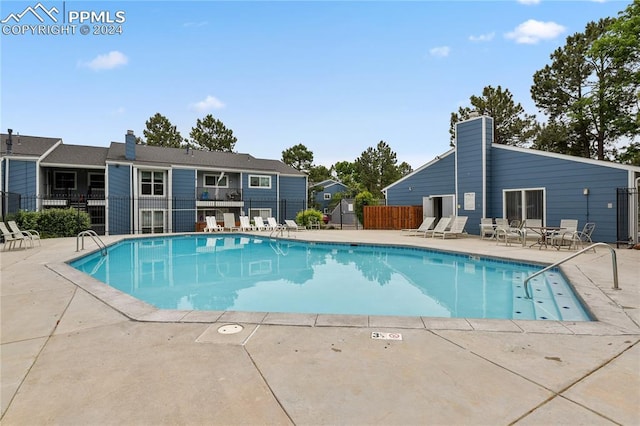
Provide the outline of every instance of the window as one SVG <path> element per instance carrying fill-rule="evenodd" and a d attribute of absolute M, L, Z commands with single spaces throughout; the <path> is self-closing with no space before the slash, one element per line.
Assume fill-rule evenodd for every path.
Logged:
<path fill-rule="evenodd" d="M 539 219 L 544 223 L 544 213 L 545 209 L 544 200 L 544 189 L 524 189 L 520 190 L 504 190 L 504 207 L 505 217 L 510 221 L 514 220 Z"/>
<path fill-rule="evenodd" d="M 104 174 L 94 173 L 89 173 L 88 176 L 88 184 L 91 189 L 105 190 L 105 176 Z"/>
<path fill-rule="evenodd" d="M 257 216 L 261 217 L 265 219 L 272 216 L 271 209 L 269 208 L 251 208 L 253 209 L 249 209 L 249 217 L 252 219 Z"/>
<path fill-rule="evenodd" d="M 76 183 L 76 172 L 70 172 L 54 171 L 54 190 L 77 190 Z"/>
<path fill-rule="evenodd" d="M 228 186 L 228 177 L 226 176 L 212 175 L 204 175 L 204 186 L 207 187 L 222 187 L 227 188 Z"/>
<path fill-rule="evenodd" d="M 271 178 L 270 176 L 266 176 L 250 175 L 249 178 L 249 187 L 254 188 L 271 188 Z"/>
<path fill-rule="evenodd" d="M 164 196 L 164 172 L 160 171 L 140 171 L 141 191 L 141 195 L 145 195 Z"/>
<path fill-rule="evenodd" d="M 324 200 L 331 200 L 332 196 L 332 194 L 330 193 L 324 193 Z"/>
<path fill-rule="evenodd" d="M 141 231 L 143 234 L 154 233 L 164 233 L 164 211 L 160 210 L 153 211 L 151 210 L 142 210 L 141 213 Z"/>

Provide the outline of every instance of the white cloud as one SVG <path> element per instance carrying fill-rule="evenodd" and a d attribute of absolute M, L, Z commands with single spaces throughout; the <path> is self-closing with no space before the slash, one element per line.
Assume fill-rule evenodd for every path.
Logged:
<path fill-rule="evenodd" d="M 95 71 L 111 69 L 126 65 L 128 62 L 128 57 L 121 52 L 117 51 L 112 51 L 106 54 L 99 55 L 91 61 L 86 62 L 80 61 L 79 64 L 80 66 L 87 67 Z"/>
<path fill-rule="evenodd" d="M 547 40 L 555 38 L 565 31 L 565 27 L 554 22 L 542 22 L 531 19 L 517 26 L 514 31 L 505 34 L 506 38 L 515 40 L 516 43 L 525 44 L 535 44 L 542 40 Z"/>
<path fill-rule="evenodd" d="M 541 0 L 517 0 L 518 2 L 518 3 L 526 5 L 532 5 L 539 4 Z"/>
<path fill-rule="evenodd" d="M 429 50 L 429 52 L 431 56 L 442 57 L 446 57 L 448 56 L 450 52 L 450 48 L 447 46 L 441 46 L 439 47 L 435 47 Z"/>
<path fill-rule="evenodd" d="M 125 108 L 121 106 L 112 111 L 112 115 L 121 115 L 125 113 L 126 112 Z"/>
<path fill-rule="evenodd" d="M 191 109 L 196 111 L 201 112 L 209 111 L 215 109 L 221 109 L 225 107 L 225 104 L 215 97 L 208 95 L 204 100 L 191 104 L 190 107 Z"/>
<path fill-rule="evenodd" d="M 483 34 L 476 36 L 473 35 L 469 36 L 469 40 L 473 42 L 485 42 L 490 41 L 494 38 L 495 34 L 495 32 L 490 32 L 492 33 Z"/>

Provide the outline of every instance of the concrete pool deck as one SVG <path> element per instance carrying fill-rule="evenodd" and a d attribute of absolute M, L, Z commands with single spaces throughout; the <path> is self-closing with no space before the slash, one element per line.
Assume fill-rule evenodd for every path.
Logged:
<path fill-rule="evenodd" d="M 43 424 L 519 424 L 640 424 L 640 250 L 616 249 L 620 290 L 612 290 L 611 256 L 607 248 L 585 253 L 566 263 L 563 271 L 599 321 L 591 322 L 526 321 L 223 312 L 160 311 L 119 293 L 109 291 L 63 264 L 76 256 L 76 238 L 43 240 L 42 247 L 1 253 L 1 424 L 6 425 Z M 473 237 L 444 240 L 404 236 L 399 231 L 315 230 L 290 233 L 290 238 L 333 241 L 411 245 L 537 262 L 550 263 L 567 257 L 571 252 L 500 245 Z M 402 341 L 371 339 L 372 331 L 402 333 Z M 219 334 L 217 329 L 226 324 L 242 324 L 243 330 L 236 334 Z M 122 237 L 104 237 L 107 244 Z"/>

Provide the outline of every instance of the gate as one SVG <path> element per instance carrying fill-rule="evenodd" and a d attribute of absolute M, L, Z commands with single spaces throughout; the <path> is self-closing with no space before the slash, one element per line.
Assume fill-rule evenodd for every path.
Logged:
<path fill-rule="evenodd" d="M 617 247 L 619 248 L 621 244 L 638 244 L 640 228 L 639 224 L 640 220 L 640 204 L 638 188 L 617 188 Z"/>

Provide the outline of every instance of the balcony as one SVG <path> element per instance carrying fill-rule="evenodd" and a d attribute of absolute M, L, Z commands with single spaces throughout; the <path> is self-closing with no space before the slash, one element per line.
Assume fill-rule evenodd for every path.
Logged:
<path fill-rule="evenodd" d="M 106 205 L 105 200 L 105 194 L 103 190 L 93 190 L 90 194 L 65 191 L 46 194 L 42 198 L 42 203 L 43 207 L 58 207 L 62 208 L 84 206 L 102 206 Z"/>
<path fill-rule="evenodd" d="M 222 188 L 208 187 L 197 187 L 197 207 L 243 207 L 244 205 L 241 188 L 230 188 L 226 187 Z"/>

